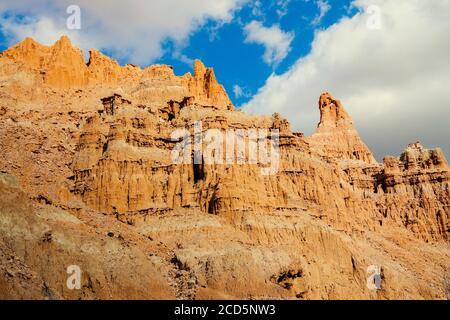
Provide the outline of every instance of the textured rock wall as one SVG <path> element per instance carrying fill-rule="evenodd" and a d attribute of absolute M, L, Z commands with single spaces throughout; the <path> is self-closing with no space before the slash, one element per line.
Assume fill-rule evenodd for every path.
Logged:
<path fill-rule="evenodd" d="M 104 55 L 97 50 L 91 49 L 88 63 L 84 62 L 83 52 L 79 49 L 73 47 L 68 37 L 63 36 L 52 46 L 44 46 L 29 38 L 1 53 L 1 56 L 26 67 L 30 71 L 35 72 L 43 83 L 55 88 L 68 89 L 76 87 L 80 88 L 91 87 L 108 86 L 129 83 L 143 83 L 147 80 L 154 81 L 166 80 L 166 87 L 159 81 L 156 86 L 160 96 L 164 100 L 169 100 L 175 98 L 172 92 L 168 91 L 168 87 L 178 87 L 178 91 L 183 92 L 182 96 L 194 97 L 199 103 L 221 109 L 233 109 L 233 105 L 223 87 L 218 83 L 213 70 L 205 67 L 201 61 L 195 60 L 194 76 L 188 73 L 180 77 L 174 75 L 172 67 L 163 65 L 152 66 L 143 70 L 133 65 L 120 66 L 116 61 Z M 152 88 L 146 85 L 146 89 L 150 90 Z M 151 96 L 155 96 L 153 92 L 149 92 Z"/>
<path fill-rule="evenodd" d="M 342 104 L 326 92 L 319 99 L 320 124 L 311 138 L 291 130 L 289 122 L 280 115 L 254 116 L 235 110 L 211 69 L 196 60 L 193 74 L 176 76 L 171 66 L 155 65 L 143 69 L 130 65 L 123 66 L 92 49 L 89 62 L 84 64 L 81 51 L 72 47 L 68 38 L 64 38 L 49 48 L 28 39 L 0 54 L 0 253 L 0 297 L 57 298 L 272 298 L 317 299 L 358 298 L 368 299 L 443 298 L 446 293 L 441 281 L 449 260 L 449 166 L 441 150 L 427 150 L 418 143 L 412 144 L 398 157 L 388 156 L 379 164 L 360 137 Z M 268 164 L 250 163 L 250 154 L 243 154 L 242 163 L 174 163 L 171 152 L 183 140 L 172 136 L 177 130 L 194 135 L 199 120 L 203 135 L 213 128 L 224 134 L 233 130 L 279 130 L 279 165 L 274 175 L 261 174 Z M 64 290 L 65 269 L 74 259 L 86 271 L 81 292 Z M 366 287 L 367 267 L 375 264 L 383 267 L 383 290 L 371 291 Z M 242 141 L 248 144 L 257 140 L 247 136 Z M 207 138 L 203 137 L 204 150 L 210 147 Z"/>
<path fill-rule="evenodd" d="M 339 155 L 323 157 L 329 149 L 321 144 L 315 145 L 315 139 L 305 139 L 300 135 L 292 133 L 285 121 L 276 116 L 259 120 L 242 117 L 239 123 L 234 122 L 235 111 L 205 111 L 203 106 L 191 106 L 181 109 L 179 117 L 169 121 L 161 112 L 150 113 L 141 107 L 129 103 L 119 106 L 116 114 L 103 116 L 96 115 L 89 119 L 81 135 L 79 150 L 74 164 L 76 191 L 90 205 L 97 210 L 131 216 L 136 219 L 158 212 L 183 208 L 198 208 L 206 213 L 223 214 L 231 212 L 269 212 L 275 210 L 315 210 L 324 219 L 337 226 L 347 229 L 362 227 L 375 228 L 394 221 L 403 225 L 425 240 L 448 239 L 448 166 L 442 152 L 423 150 L 421 154 L 412 155 L 408 148 L 400 159 L 388 158 L 395 162 L 394 169 L 389 161 L 383 166 L 374 162 L 372 155 L 362 142 L 354 128 L 346 124 L 357 144 L 348 143 Z M 192 131 L 194 121 L 202 120 L 204 133 L 208 128 L 220 129 L 224 134 L 226 129 L 246 127 L 250 123 L 261 129 L 280 129 L 280 160 L 279 171 L 276 175 L 266 176 L 261 175 L 261 164 L 201 164 L 202 178 L 196 181 L 195 174 L 196 164 L 174 164 L 170 156 L 176 142 L 171 141 L 170 134 L 176 130 L 186 128 Z M 353 147 L 357 148 L 367 161 L 354 159 Z M 343 136 L 334 134 L 337 143 L 331 145 L 338 145 Z M 346 113 L 341 104 L 340 112 Z M 200 109 L 202 116 L 195 114 Z"/>

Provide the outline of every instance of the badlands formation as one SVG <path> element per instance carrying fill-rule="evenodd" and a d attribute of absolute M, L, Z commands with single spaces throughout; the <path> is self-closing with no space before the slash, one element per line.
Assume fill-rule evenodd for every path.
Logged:
<path fill-rule="evenodd" d="M 236 110 L 211 69 L 196 60 L 193 73 L 177 77 L 170 66 L 154 65 L 144 69 L 131 65 L 123 66 L 93 49 L 86 64 L 81 53 L 65 36 L 52 46 L 44 46 L 29 38 L 0 54 L 0 298 L 23 299 L 405 299 L 447 299 L 450 292 L 450 169 L 441 149 L 427 149 L 418 143 L 410 144 L 398 157 L 388 156 L 379 164 L 359 135 L 340 101 L 325 92 L 319 99 L 320 122 L 315 133 L 309 137 L 291 130 L 289 122 L 280 115 L 254 116 Z M 274 174 L 263 176 L 260 163 L 174 163 L 171 155 L 179 140 L 171 139 L 173 131 L 185 129 L 192 133 L 200 120 L 204 131 L 215 128 L 219 131 L 255 129 L 279 130 L 279 166 Z M 79 266 L 81 273 L 80 289 L 72 290 L 67 285 L 69 266 Z M 370 265 L 380 269 L 381 285 L 378 289 L 368 286 Z"/>

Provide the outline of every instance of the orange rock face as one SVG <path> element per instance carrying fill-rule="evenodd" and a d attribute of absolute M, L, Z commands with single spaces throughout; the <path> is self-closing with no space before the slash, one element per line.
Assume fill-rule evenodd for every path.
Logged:
<path fill-rule="evenodd" d="M 448 293 L 444 280 L 450 259 L 450 169 L 442 151 L 426 149 L 418 143 L 409 145 L 399 157 L 386 156 L 383 163 L 378 163 L 360 137 L 341 102 L 325 92 L 319 99 L 320 124 L 311 137 L 292 131 L 289 122 L 280 115 L 254 116 L 235 110 L 223 87 L 217 82 L 213 70 L 196 61 L 193 75 L 176 76 L 171 66 L 155 65 L 142 69 L 131 65 L 122 66 L 95 50 L 91 50 L 89 62 L 84 64 L 82 52 L 72 47 L 68 38 L 63 38 L 50 48 L 28 39 L 2 53 L 0 59 L 0 270 L 0 298 L 29 298 L 102 299 L 121 298 L 158 299 L 162 298 L 201 299 L 223 298 L 344 299 L 348 298 L 371 299 L 445 298 Z M 231 135 L 236 147 L 240 142 L 249 147 L 241 154 L 224 147 L 213 149 L 212 155 L 223 155 L 223 161 L 208 163 L 204 152 L 201 163 L 194 161 L 197 149 L 187 149 L 186 161 L 179 163 L 173 159 L 174 150 L 189 144 L 185 137 L 201 138 L 199 144 L 203 151 L 211 148 L 210 132 L 227 141 Z M 277 141 L 278 153 L 266 162 L 252 160 L 251 146 L 270 136 L 270 145 Z M 82 289 L 73 291 L 66 288 L 66 268 L 74 263 L 83 270 Z M 368 269 L 378 266 L 383 274 L 381 291 L 367 285 Z M 270 174 L 261 174 L 271 166 Z"/>
<path fill-rule="evenodd" d="M 88 81 L 88 69 L 84 62 L 83 54 L 80 49 L 73 48 L 69 39 L 64 36 L 51 47 L 44 46 L 35 42 L 34 40 L 28 38 L 14 47 L 5 51 L 2 55 L 14 61 L 39 72 L 43 79 L 44 83 L 59 88 L 64 88 L 87 85 Z"/>
<path fill-rule="evenodd" d="M 222 109 L 227 109 L 232 110 L 233 108 L 232 104 L 227 95 L 222 85 L 217 82 L 213 69 L 209 68 L 206 68 L 200 60 L 196 60 L 194 67 L 194 76 L 192 79 L 188 77 L 188 83 L 189 91 L 192 95 L 200 104 L 212 106 Z"/>
<path fill-rule="evenodd" d="M 233 109 L 233 105 L 223 87 L 217 81 L 213 69 L 205 67 L 201 61 L 196 60 L 194 67 L 194 77 L 189 73 L 181 77 L 175 76 L 171 66 L 152 66 L 143 70 L 137 67 L 129 65 L 122 67 L 114 60 L 93 49 L 89 53 L 89 61 L 85 64 L 82 50 L 73 47 L 68 37 L 64 36 L 52 46 L 48 47 L 40 44 L 29 38 L 2 53 L 2 57 L 7 58 L 15 63 L 25 66 L 41 76 L 44 83 L 51 87 L 65 89 L 118 85 L 123 85 L 130 82 L 134 84 L 147 81 L 164 79 L 168 82 L 166 86 L 179 86 L 180 94 L 188 97 L 192 97 L 200 104 L 223 109 Z M 162 95 L 164 100 L 174 98 L 170 94 Z"/>

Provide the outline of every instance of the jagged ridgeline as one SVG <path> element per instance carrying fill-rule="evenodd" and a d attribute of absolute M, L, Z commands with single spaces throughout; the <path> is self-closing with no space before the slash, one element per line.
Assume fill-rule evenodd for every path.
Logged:
<path fill-rule="evenodd" d="M 124 66 L 92 49 L 87 64 L 80 49 L 74 47 L 66 36 L 51 46 L 44 46 L 29 38 L 0 54 L 0 297 L 35 298 L 288 298 L 301 299 L 388 298 L 444 298 L 447 294 L 443 280 L 449 266 L 450 169 L 440 149 L 428 150 L 418 143 L 412 143 L 398 157 L 388 156 L 379 164 L 359 135 L 341 102 L 328 93 L 321 94 L 318 104 L 320 119 L 316 132 L 309 137 L 291 130 L 289 122 L 280 115 L 256 116 L 236 110 L 212 69 L 195 60 L 194 73 L 177 76 L 169 65 L 154 65 L 142 69 L 133 65 Z M 202 151 L 208 149 L 207 133 L 213 130 L 223 135 L 240 133 L 245 146 L 252 143 L 251 132 L 277 132 L 277 170 L 264 176 L 261 171 L 267 164 L 252 161 L 249 149 L 233 160 L 214 163 L 191 161 L 174 163 L 173 151 L 181 141 L 172 137 L 176 131 L 194 138 L 200 129 Z M 66 267 L 75 264 L 83 271 L 83 286 L 79 291 L 66 289 Z M 371 290 L 367 283 L 367 267 L 377 265 L 383 270 L 382 290 Z"/>

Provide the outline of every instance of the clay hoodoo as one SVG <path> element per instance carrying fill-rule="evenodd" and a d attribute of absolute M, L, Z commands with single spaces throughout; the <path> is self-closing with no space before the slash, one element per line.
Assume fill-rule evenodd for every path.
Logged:
<path fill-rule="evenodd" d="M 352 119 L 345 110 L 341 102 L 333 98 L 330 93 L 326 92 L 321 95 L 319 99 L 320 121 L 316 131 L 308 140 L 313 148 L 323 155 L 339 160 L 357 160 L 372 164 L 377 163 L 371 152 L 361 139 L 356 129 L 354 128 Z"/>

